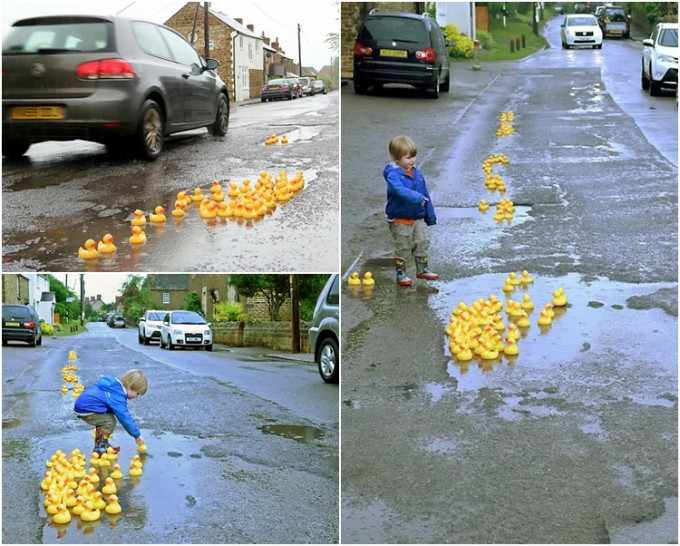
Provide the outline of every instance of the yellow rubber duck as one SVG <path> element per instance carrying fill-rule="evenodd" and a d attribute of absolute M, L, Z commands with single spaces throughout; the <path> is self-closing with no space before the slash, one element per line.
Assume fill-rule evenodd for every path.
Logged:
<path fill-rule="evenodd" d="M 81 520 L 86 522 L 97 521 L 101 517 L 101 513 L 99 509 L 96 509 L 91 501 L 86 501 L 84 506 L 85 506 L 83 511 L 80 515 Z"/>
<path fill-rule="evenodd" d="M 171 214 L 173 217 L 178 218 L 185 216 L 185 212 L 183 207 L 183 203 L 179 200 L 178 199 L 175 203 L 174 208 Z"/>
<path fill-rule="evenodd" d="M 528 318 L 528 314 L 524 311 L 523 311 L 518 321 L 517 322 L 517 326 L 520 328 L 526 328 L 530 327 L 530 322 Z"/>
<path fill-rule="evenodd" d="M 111 478 L 116 479 L 122 479 L 123 475 L 121 471 L 121 468 L 119 464 L 114 464 L 112 473 L 110 475 Z"/>
<path fill-rule="evenodd" d="M 362 280 L 361 280 L 359 272 L 353 272 L 348 279 L 348 284 L 353 286 L 360 285 L 362 284 Z"/>
<path fill-rule="evenodd" d="M 140 453 L 145 453 L 148 449 L 147 445 L 145 444 L 139 444 L 137 450 Z"/>
<path fill-rule="evenodd" d="M 89 473 L 89 482 L 90 484 L 99 483 L 100 481 L 97 468 L 90 468 Z"/>
<path fill-rule="evenodd" d="M 61 503 L 56 506 L 57 513 L 52 518 L 55 524 L 65 524 L 71 522 L 71 515 L 65 504 Z"/>
<path fill-rule="evenodd" d="M 216 211 L 217 206 L 214 202 L 210 201 L 200 210 L 200 214 L 201 218 L 206 219 L 212 219 L 216 218 L 217 214 L 217 209 Z"/>
<path fill-rule="evenodd" d="M 523 270 L 520 277 L 520 281 L 522 285 L 530 284 L 534 282 L 534 278 L 530 276 L 528 271 L 524 270 Z"/>
<path fill-rule="evenodd" d="M 67 385 L 63 385 L 61 389 L 61 393 L 63 394 L 67 394 L 69 389 Z"/>
<path fill-rule="evenodd" d="M 118 497 L 113 493 L 108 500 L 108 504 L 105 509 L 106 513 L 112 515 L 119 514 L 123 511 L 118 501 Z"/>
<path fill-rule="evenodd" d="M 225 194 L 221 191 L 221 187 L 220 190 L 220 191 L 213 194 L 213 200 L 216 202 L 223 202 L 225 199 Z"/>
<path fill-rule="evenodd" d="M 194 189 L 194 193 L 191 197 L 192 202 L 196 203 L 197 202 L 201 202 L 204 198 L 201 188 L 198 187 Z"/>
<path fill-rule="evenodd" d="M 537 321 L 537 324 L 544 326 L 550 325 L 552 323 L 552 319 L 549 315 L 545 310 L 542 310 L 539 317 Z"/>
<path fill-rule="evenodd" d="M 519 349 L 517 344 L 515 340 L 513 339 L 509 339 L 504 349 L 504 354 L 508 356 L 515 356 L 519 354 Z"/>
<path fill-rule="evenodd" d="M 281 144 L 287 144 L 288 142 L 288 137 L 285 135 L 283 135 L 280 140 Z"/>
<path fill-rule="evenodd" d="M 362 281 L 362 285 L 365 286 L 373 286 L 375 285 L 375 281 L 373 278 L 372 272 L 369 271 L 364 274 L 364 277 Z"/>
<path fill-rule="evenodd" d="M 136 209 L 133 213 L 133 218 L 131 221 L 131 225 L 134 226 L 138 226 L 142 227 L 146 226 L 147 220 L 146 222 L 146 218 L 144 214 L 140 209 Z"/>
<path fill-rule="evenodd" d="M 131 463 L 131 467 L 129 471 L 129 475 L 133 477 L 137 477 L 143 475 L 142 464 L 134 461 Z"/>
<path fill-rule="evenodd" d="M 508 326 L 508 330 L 506 333 L 506 341 L 507 341 L 511 339 L 515 341 L 516 341 L 520 338 L 520 334 L 518 330 L 518 324 L 512 323 L 511 322 Z"/>
<path fill-rule="evenodd" d="M 520 284 L 520 280 L 517 276 L 515 272 L 509 272 L 506 282 L 507 284 L 508 282 L 514 286 L 519 286 Z"/>
<path fill-rule="evenodd" d="M 113 480 L 110 476 L 105 479 L 105 485 L 102 487 L 101 492 L 106 495 L 111 495 L 116 493 L 117 492 L 117 488 L 113 481 Z"/>
<path fill-rule="evenodd" d="M 216 179 L 212 181 L 212 186 L 211 184 L 210 192 L 213 194 L 222 192 L 222 187 L 218 180 L 217 181 Z"/>
<path fill-rule="evenodd" d="M 228 191 L 227 194 L 230 197 L 238 197 L 240 194 L 239 188 L 237 183 L 233 182 L 232 182 Z"/>
<path fill-rule="evenodd" d="M 492 348 L 485 347 L 483 351 L 481 351 L 479 355 L 481 359 L 486 360 L 492 360 L 498 358 L 499 354 L 499 351 L 495 348 L 496 347 Z"/>
<path fill-rule="evenodd" d="M 131 230 L 132 234 L 128 241 L 132 244 L 142 244 L 146 243 L 146 235 L 139 226 L 133 226 Z"/>
<path fill-rule="evenodd" d="M 72 508 L 73 515 L 80 516 L 85 509 L 85 498 L 82 496 L 78 496 L 76 499 L 76 505 Z"/>
<path fill-rule="evenodd" d="M 161 223 L 166 222 L 165 209 L 161 206 L 157 206 L 154 211 L 154 213 L 149 213 L 149 221 L 156 223 Z"/>
<path fill-rule="evenodd" d="M 553 297 L 552 301 L 552 305 L 556 307 L 562 307 L 567 305 L 567 298 L 562 287 L 552 293 Z"/>
<path fill-rule="evenodd" d="M 84 247 L 79 247 L 78 254 L 79 258 L 87 260 L 91 260 L 99 258 L 99 253 L 96 247 L 97 243 L 94 239 L 89 239 L 84 243 Z"/>
<path fill-rule="evenodd" d="M 472 360 L 473 356 L 471 349 L 467 347 L 461 347 L 459 351 L 457 352 L 455 356 L 456 360 L 465 362 L 468 361 Z"/>
<path fill-rule="evenodd" d="M 479 211 L 481 212 L 485 212 L 489 209 L 490 205 L 489 204 L 486 200 L 482 199 L 480 199 L 478 206 Z"/>
<path fill-rule="evenodd" d="M 530 311 L 534 309 L 534 305 L 530 298 L 531 297 L 527 294 L 526 293 L 523 297 L 523 301 L 521 305 L 521 308 L 526 311 Z"/>
<path fill-rule="evenodd" d="M 117 247 L 113 244 L 114 238 L 111 234 L 106 234 L 98 244 L 98 251 L 103 254 L 107 254 L 116 253 Z"/>
<path fill-rule="evenodd" d="M 188 191 L 184 190 L 178 193 L 176 202 L 177 201 L 179 201 L 184 207 L 189 206 L 187 205 L 191 203 L 191 199 L 188 194 Z"/>
<path fill-rule="evenodd" d="M 248 203 L 244 205 L 243 218 L 246 219 L 253 219 L 257 217 L 257 214 L 252 204 Z"/>
<path fill-rule="evenodd" d="M 226 202 L 221 202 L 216 210 L 217 216 L 218 216 L 222 218 L 233 216 L 233 209 L 230 208 Z"/>

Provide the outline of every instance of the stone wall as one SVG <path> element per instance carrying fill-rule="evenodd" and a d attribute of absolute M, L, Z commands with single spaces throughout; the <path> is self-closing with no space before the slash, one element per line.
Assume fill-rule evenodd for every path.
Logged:
<path fill-rule="evenodd" d="M 212 323 L 213 338 L 215 343 L 236 347 L 263 347 L 281 351 L 291 351 L 292 345 L 292 326 L 290 321 L 270 322 L 248 321 L 250 322 L 236 322 Z M 302 353 L 309 353 L 313 352 L 309 345 L 308 335 L 309 323 L 300 322 L 300 344 Z"/>

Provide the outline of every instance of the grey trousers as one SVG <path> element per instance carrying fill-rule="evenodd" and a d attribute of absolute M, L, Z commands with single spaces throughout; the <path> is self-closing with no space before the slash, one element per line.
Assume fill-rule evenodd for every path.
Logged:
<path fill-rule="evenodd" d="M 76 416 L 85 422 L 109 434 L 113 432 L 117 422 L 115 415 L 112 413 L 93 413 L 84 415 L 76 414 Z"/>
<path fill-rule="evenodd" d="M 389 228 L 394 240 L 395 246 L 395 257 L 402 258 L 405 262 L 409 259 L 411 255 L 418 258 L 428 257 L 429 242 L 427 236 L 427 226 L 424 220 L 417 220 L 411 225 L 407 225 L 393 222 L 389 222 Z"/>

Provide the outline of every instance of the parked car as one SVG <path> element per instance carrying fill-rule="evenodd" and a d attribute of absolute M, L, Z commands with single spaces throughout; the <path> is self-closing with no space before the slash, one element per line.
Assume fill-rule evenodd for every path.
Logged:
<path fill-rule="evenodd" d="M 314 93 L 318 93 L 327 94 L 327 90 L 324 81 L 320 79 L 317 79 L 312 82 L 312 86 L 314 91 Z"/>
<path fill-rule="evenodd" d="M 150 22 L 114 16 L 59 15 L 35 17 L 14 23 L 3 42 L 2 102 L 3 106 L 2 139 L 3 156 L 22 156 L 32 144 L 45 141 L 83 139 L 118 147 L 131 145 L 136 153 L 147 160 L 155 160 L 162 151 L 165 137 L 176 132 L 205 127 L 215 136 L 225 136 L 229 119 L 229 98 L 226 86 L 216 73 L 219 62 L 214 59 L 204 60 L 182 36 L 170 28 Z"/>
<path fill-rule="evenodd" d="M 298 98 L 298 94 L 295 81 L 288 79 L 278 78 L 271 80 L 261 88 L 261 101 L 264 102 L 270 100 L 286 98 L 290 100 Z"/>
<path fill-rule="evenodd" d="M 678 89 L 678 23 L 659 23 L 654 28 L 650 38 L 643 40 L 641 76 L 641 86 L 643 90 L 649 90 L 650 95 L 659 95 L 663 87 Z"/>
<path fill-rule="evenodd" d="M 33 307 L 28 305 L 10 304 L 2 304 L 2 345 L 6 346 L 8 341 L 20 341 L 25 342 L 34 347 L 42 345 L 42 331 L 39 316 Z"/>
<path fill-rule="evenodd" d="M 588 46 L 600 49 L 602 48 L 602 32 L 595 17 L 589 14 L 570 14 L 565 16 L 564 20 L 561 26 L 561 39 L 562 47 L 566 49 L 578 46 Z"/>
<path fill-rule="evenodd" d="M 296 79 L 301 86 L 303 95 L 309 95 L 314 96 L 315 92 L 312 85 L 312 79 L 308 77 L 301 77 Z"/>
<path fill-rule="evenodd" d="M 161 348 L 168 347 L 171 351 L 177 347 L 193 347 L 197 349 L 201 347 L 208 351 L 212 351 L 213 347 L 213 340 L 212 331 L 210 326 L 202 315 L 194 311 L 182 310 L 171 311 L 166 313 L 162 323 L 160 344 Z"/>
<path fill-rule="evenodd" d="M 160 341 L 161 335 L 161 328 L 163 320 L 167 311 L 161 310 L 148 310 L 139 318 L 138 331 L 138 342 L 147 345 L 153 340 L 157 340 Z"/>
<path fill-rule="evenodd" d="M 601 9 L 597 18 L 604 37 L 613 36 L 624 38 L 629 38 L 630 34 L 630 17 L 622 6 L 614 6 L 606 5 Z"/>
<path fill-rule="evenodd" d="M 116 327 L 125 328 L 125 319 L 123 315 L 118 313 L 113 313 L 108 319 L 107 323 L 109 327 L 116 328 Z"/>
<path fill-rule="evenodd" d="M 339 347 L 339 295 L 340 291 L 339 284 L 340 280 L 338 274 L 333 274 L 328 280 L 318 297 L 308 335 L 311 349 L 313 347 L 315 359 L 321 377 L 326 383 L 338 382 L 340 362 Z"/>
<path fill-rule="evenodd" d="M 413 14 L 380 12 L 374 8 L 361 25 L 354 48 L 354 89 L 356 94 L 364 94 L 370 86 L 379 86 L 390 83 L 409 84 L 427 91 L 434 98 L 438 98 L 441 91 L 448 92 L 450 85 L 450 61 L 443 33 L 435 20 L 427 14 L 419 15 Z"/>
<path fill-rule="evenodd" d="M 554 11 L 558 14 L 562 14 L 564 11 L 564 7 L 559 3 L 555 3 L 553 6 Z"/>

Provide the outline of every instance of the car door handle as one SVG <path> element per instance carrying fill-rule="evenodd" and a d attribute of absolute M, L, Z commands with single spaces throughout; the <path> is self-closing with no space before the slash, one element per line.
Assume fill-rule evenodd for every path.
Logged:
<path fill-rule="evenodd" d="M 183 73 L 182 76 L 184 79 L 188 79 L 191 75 L 190 73 Z"/>

